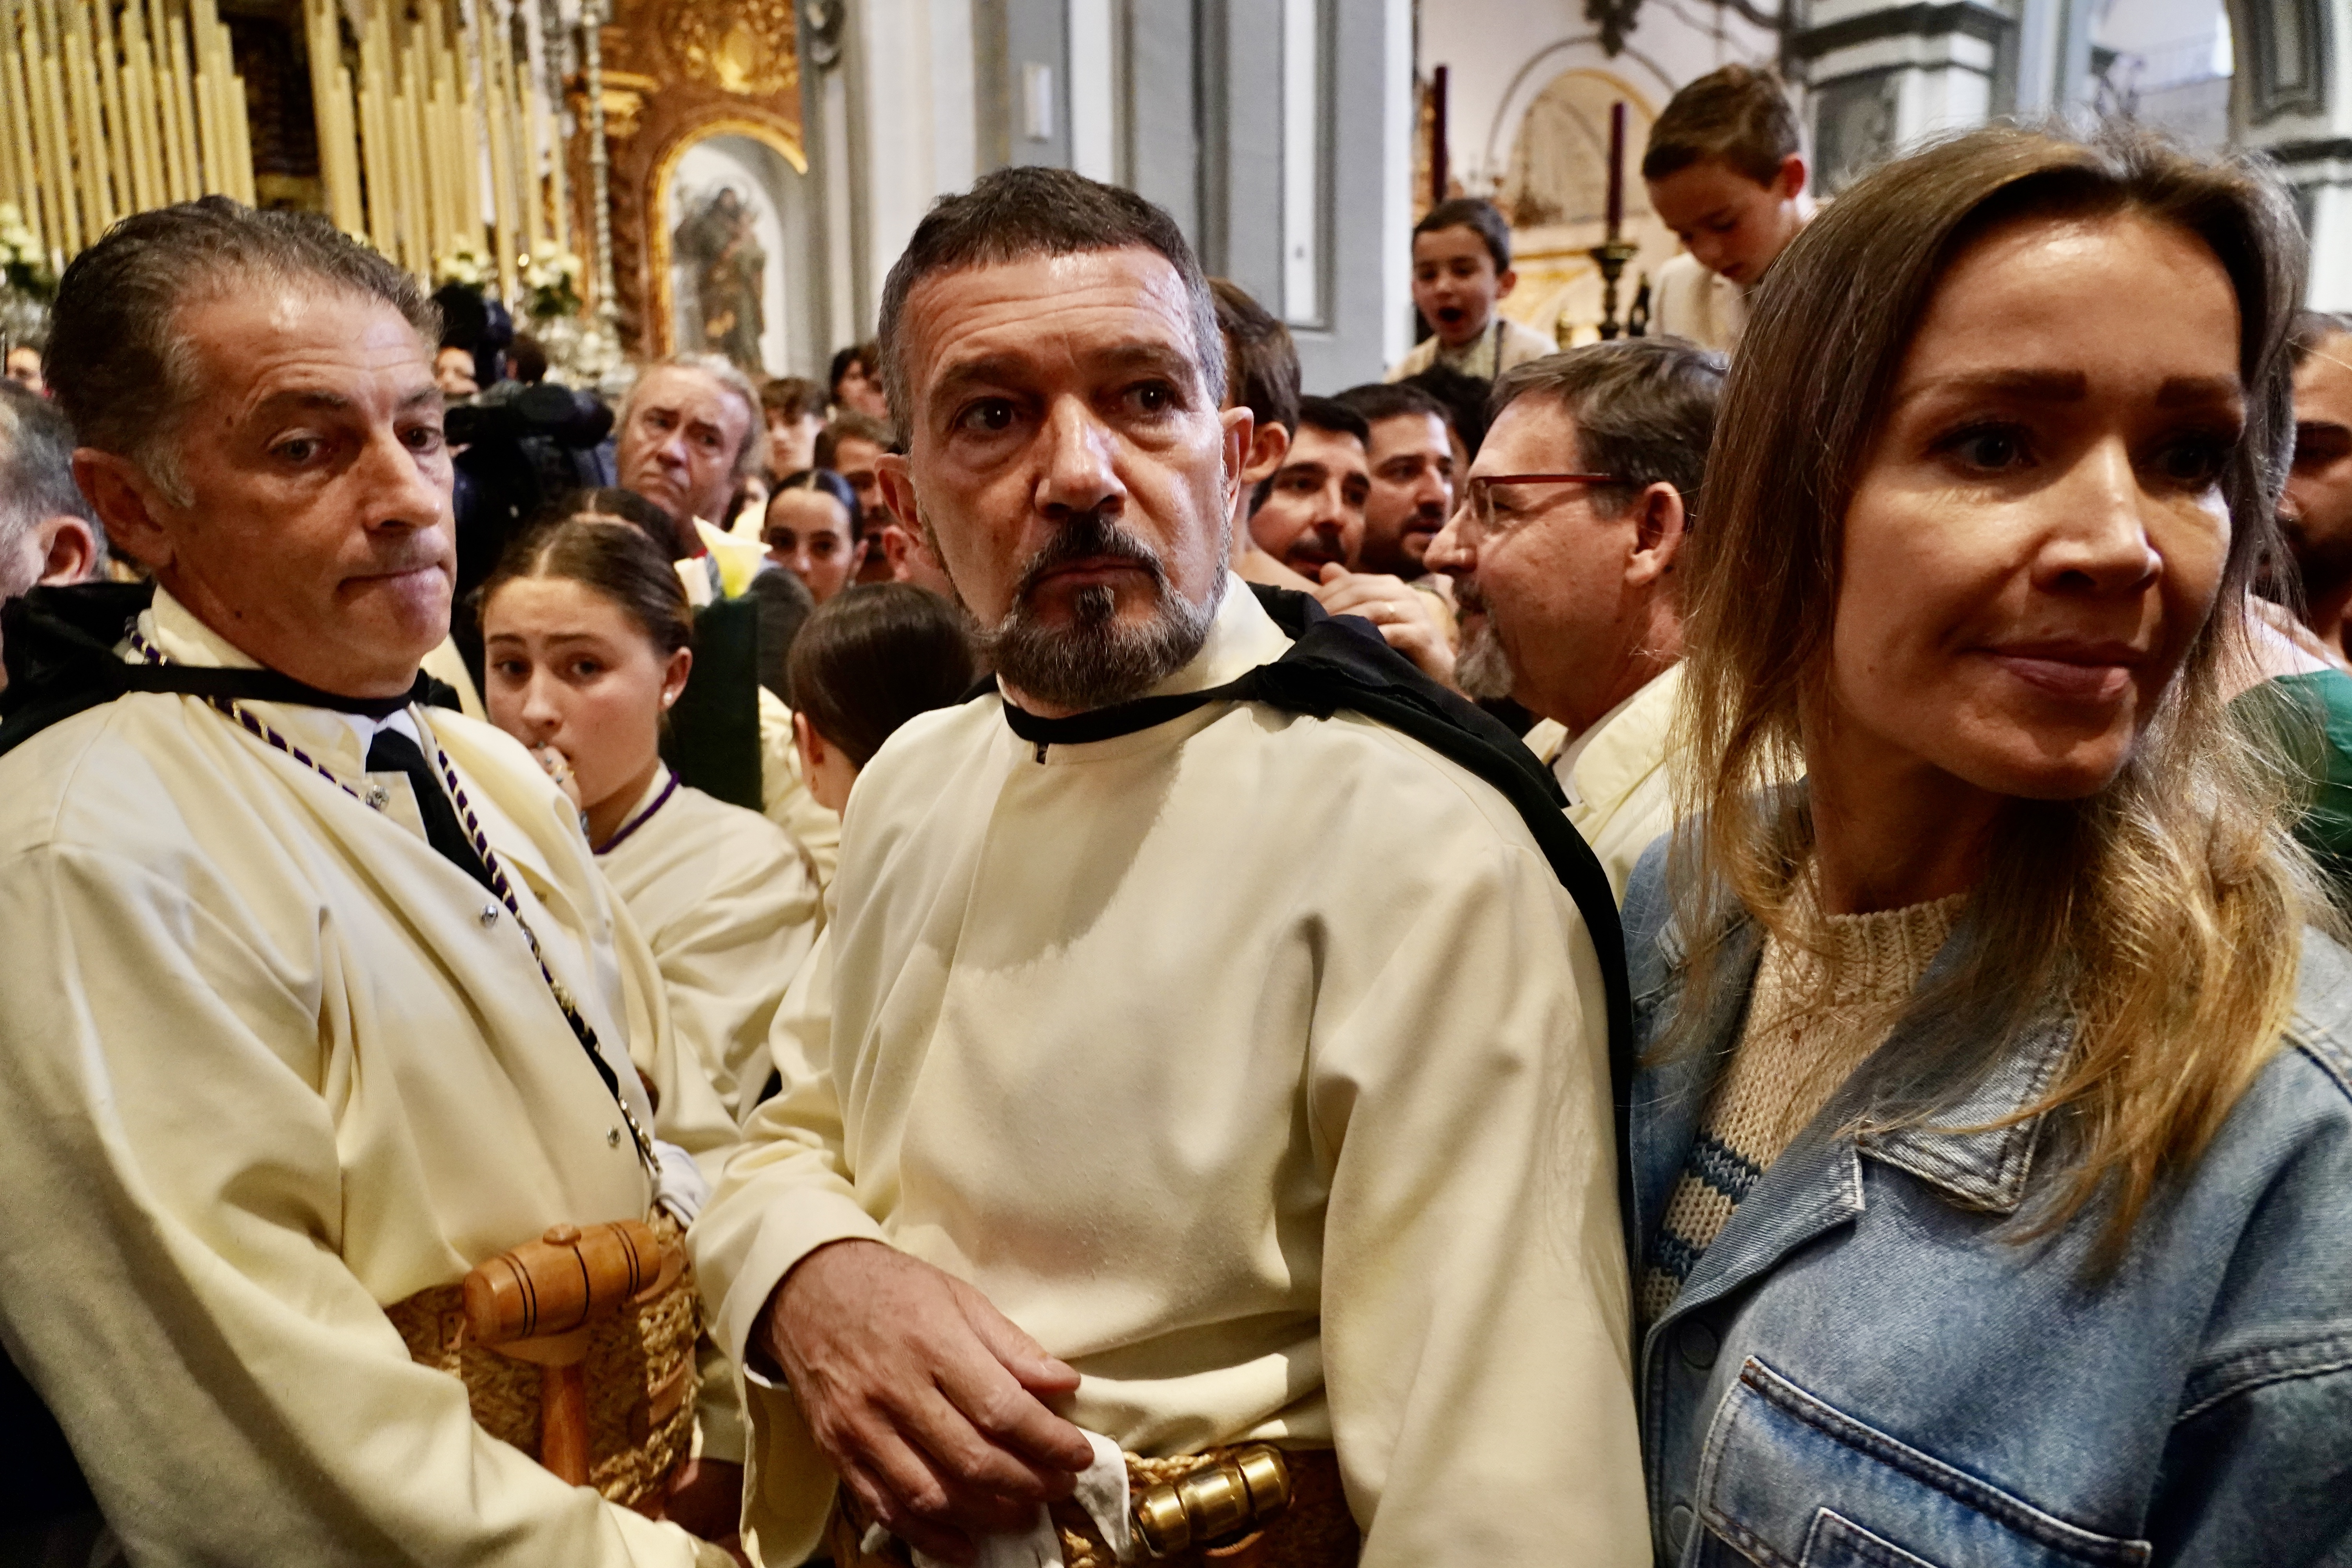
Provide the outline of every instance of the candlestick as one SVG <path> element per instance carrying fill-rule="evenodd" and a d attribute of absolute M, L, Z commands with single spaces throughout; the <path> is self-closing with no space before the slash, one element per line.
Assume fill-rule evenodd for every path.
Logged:
<path fill-rule="evenodd" d="M 601 58 L 601 28 L 604 21 L 604 0 L 585 0 L 582 10 L 589 121 L 590 204 L 595 252 L 593 259 L 597 292 L 595 311 L 606 342 L 610 342 L 617 317 L 610 217 L 608 158 Z"/>
<path fill-rule="evenodd" d="M 18 30 L 13 5 L 0 0 L 0 116 L 6 120 L 11 178 L 26 226 L 44 253 L 49 248 L 44 226 L 35 139 L 29 110 L 29 90 L 25 82 L 23 59 L 18 48 Z"/>
<path fill-rule="evenodd" d="M 1622 270 L 1637 252 L 1638 247 L 1613 237 L 1588 251 L 1601 271 L 1603 279 L 1603 316 L 1598 329 L 1601 340 L 1609 341 L 1618 337 L 1621 329 L 1617 317 L 1618 286 Z"/>
<path fill-rule="evenodd" d="M 1623 100 L 1616 100 L 1611 105 L 1606 206 L 1606 240 L 1612 245 L 1619 239 L 1623 208 L 1623 162 L 1626 106 Z M 1611 273 L 1612 285 L 1615 274 Z"/>
<path fill-rule="evenodd" d="M 173 199 L 166 146 L 165 119 L 144 5 L 135 0 L 122 11 L 121 19 L 131 97 L 126 107 L 139 151 L 141 175 L 139 200 L 141 210 L 166 205 Z"/>

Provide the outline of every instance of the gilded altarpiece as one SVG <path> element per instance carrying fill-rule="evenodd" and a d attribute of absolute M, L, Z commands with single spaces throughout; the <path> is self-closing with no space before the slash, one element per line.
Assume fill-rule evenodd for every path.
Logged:
<path fill-rule="evenodd" d="M 684 215 L 671 210 L 675 174 L 690 150 L 713 139 L 743 138 L 771 150 L 795 174 L 804 171 L 794 9 L 792 0 L 613 0 L 612 19 L 601 34 L 616 321 L 630 351 L 652 356 L 721 346 L 715 342 L 680 342 L 671 246 Z M 572 140 L 571 163 L 582 233 L 592 227 L 585 84 L 576 76 L 571 83 L 579 132 Z M 772 255 L 765 265 L 781 268 L 788 258 Z"/>

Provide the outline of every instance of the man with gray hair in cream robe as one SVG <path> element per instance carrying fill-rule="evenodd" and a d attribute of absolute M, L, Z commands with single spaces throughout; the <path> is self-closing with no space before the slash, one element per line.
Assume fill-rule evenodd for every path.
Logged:
<path fill-rule="evenodd" d="M 1615 909 L 1540 770 L 1503 730 L 1423 678 L 1365 625 L 1229 575 L 1226 530 L 1252 428 L 1245 407 L 1222 412 L 1222 350 L 1209 289 L 1173 222 L 1139 196 L 1060 171 L 1019 167 L 936 205 L 891 273 L 881 319 L 887 379 L 911 449 L 884 469 L 894 511 L 917 520 L 980 625 L 1003 690 L 908 722 L 866 764 L 846 808 L 827 1013 L 772 1036 L 782 1088 L 755 1116 L 692 1240 L 722 1344 L 743 1359 L 753 1431 L 745 1537 L 772 1568 L 798 1563 L 827 1537 L 835 1562 L 1094 1562 L 1157 1540 L 1181 1568 L 1243 1531 L 1259 1560 L 1300 1564 L 1646 1563 L 1606 1062 Z M 1286 1461 L 1288 1507 L 1279 1498 L 1264 1444 Z"/>
<path fill-rule="evenodd" d="M 662 510 L 672 521 L 675 535 L 668 542 L 691 603 L 698 607 L 761 591 L 757 579 L 781 570 L 766 560 L 764 546 L 727 533 L 727 504 L 740 480 L 759 469 L 766 449 L 759 398 L 741 371 L 721 356 L 685 353 L 648 367 L 630 390 L 615 424 L 617 482 Z M 763 686 L 744 692 L 754 703 L 761 764 L 761 810 L 806 849 L 821 882 L 832 876 L 838 842 L 838 819 L 815 803 L 800 773 L 789 708 Z"/>
<path fill-rule="evenodd" d="M 1641 853 L 1675 823 L 1666 753 L 1681 682 L 1680 546 L 1695 518 L 1726 368 L 1723 357 L 1675 338 L 1646 338 L 1588 345 L 1516 366 L 1496 383 L 1494 422 L 1466 479 L 1463 503 L 1427 549 L 1426 564 L 1454 576 L 1464 636 L 1454 679 L 1473 697 L 1511 697 L 1539 717 L 1525 742 L 1554 773 L 1567 796 L 1569 819 L 1594 849 L 1620 899 Z"/>
<path fill-rule="evenodd" d="M 136 1564 L 721 1565 L 727 1552 L 546 1469 L 570 1453 L 606 1496 L 660 1507 L 691 1439 L 694 1301 L 674 1268 L 583 1342 L 478 1340 L 457 1288 L 471 1268 L 559 1230 L 688 1218 L 700 1196 L 690 1163 L 649 1131 L 731 1137 L 709 1086 L 676 1058 L 649 952 L 596 872 L 574 809 L 521 746 L 488 727 L 420 703 L 419 658 L 446 637 L 453 569 L 449 462 L 429 359 L 433 314 L 410 278 L 313 217 L 258 213 L 215 197 L 128 218 L 68 268 L 54 313 L 53 384 L 78 432 L 75 473 L 119 549 L 152 570 L 155 584 L 37 590 L 8 609 L 0 765 L 0 917 L 12 961 L 0 997 L 0 1252 L 10 1432 L 21 1443 L 53 1417 L 104 1520 Z M 542 1413 L 538 1392 L 559 1379 L 491 1345 L 582 1366 L 585 1424 Z M 20 1547 L 45 1521 L 18 1511 L 0 1523 Z M 96 1529 L 48 1521 L 51 1543 Z M 639 1073 L 663 1091 L 658 1124 Z"/>

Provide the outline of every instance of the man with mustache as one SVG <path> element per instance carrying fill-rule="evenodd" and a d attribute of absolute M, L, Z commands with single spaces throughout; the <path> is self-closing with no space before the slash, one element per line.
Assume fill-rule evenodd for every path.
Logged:
<path fill-rule="evenodd" d="M 1665 751 L 1681 679 L 1680 544 L 1698 518 L 1698 495 L 1725 372 L 1722 357 L 1674 339 L 1633 339 L 1578 348 L 1507 371 L 1495 390 L 1496 418 L 1469 472 L 1463 503 L 1426 552 L 1428 564 L 1454 577 L 1464 635 L 1454 680 L 1474 697 L 1511 697 L 1540 718 L 1525 741 L 1555 773 L 1569 799 L 1569 817 L 1597 853 L 1620 897 L 1640 853 L 1674 823 Z"/>
<path fill-rule="evenodd" d="M 824 1546 L 841 1568 L 888 1560 L 1110 1561 L 1135 1510 L 1166 1523 L 1150 1488 L 1207 1461 L 1267 1465 L 1255 1443 L 1284 1449 L 1291 1500 L 1244 1489 L 1242 1520 L 1181 1515 L 1213 1547 L 1262 1530 L 1249 1560 L 1326 1563 L 1645 1563 L 1603 1051 L 1614 990 L 1606 879 L 1559 816 L 1556 791 L 1508 733 L 1419 675 L 1361 623 L 1230 574 L 1229 521 L 1253 436 L 1247 407 L 1224 408 L 1223 350 L 1209 288 L 1173 221 L 1137 195 L 1057 170 L 1015 167 L 933 207 L 889 277 L 881 316 L 884 375 L 909 448 L 884 464 L 894 510 L 919 522 L 983 632 L 998 689 L 908 723 L 867 763 L 848 806 L 831 947 L 831 1013 L 772 1036 L 781 1080 L 695 1234 L 698 1269 L 750 1374 L 755 1480 L 746 1520 L 776 1568 Z M 1203 1542 L 1173 1537 L 1170 1564 L 1199 1568 Z"/>
<path fill-rule="evenodd" d="M 38 589 L 8 608 L 0 748 L 0 913 L 14 961 L 0 999 L 0 1173 L 22 1200 L 0 1206 L 0 1315 L 12 1458 L 58 1489 L 5 1521 L 12 1546 L 47 1531 L 56 1558 L 90 1559 L 100 1515 L 141 1563 L 726 1564 L 727 1552 L 562 1479 L 535 1461 L 542 1375 L 460 1338 L 467 1270 L 561 1226 L 691 1217 L 700 1184 L 662 1147 L 644 1080 L 661 1089 L 663 1127 L 732 1133 L 709 1084 L 674 1053 L 653 958 L 597 873 L 574 808 L 515 741 L 423 701 L 418 661 L 446 636 L 454 564 L 450 464 L 429 354 L 436 313 L 406 274 L 311 216 L 254 212 L 219 196 L 128 217 L 68 267 L 55 307 L 51 368 L 79 442 L 73 470 L 117 549 L 152 571 L 154 583 Z M 591 1426 L 587 1458 L 620 1500 L 658 1509 L 693 1437 L 691 1286 L 676 1286 L 587 1350 L 582 1386 L 614 1419 Z"/>
<path fill-rule="evenodd" d="M 1319 583 L 1324 566 L 1344 567 L 1361 537 L 1370 480 L 1366 454 L 1369 432 L 1361 416 L 1333 400 L 1310 396 L 1298 399 L 1295 426 L 1280 462 L 1250 499 L 1249 534 L 1258 549 L 1295 574 L 1294 582 L 1309 585 Z"/>

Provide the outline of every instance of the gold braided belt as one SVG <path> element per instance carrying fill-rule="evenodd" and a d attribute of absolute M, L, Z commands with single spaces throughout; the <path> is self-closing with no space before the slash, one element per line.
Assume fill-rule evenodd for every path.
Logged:
<path fill-rule="evenodd" d="M 698 1377 L 694 1354 L 701 1310 L 677 1222 L 658 1208 L 650 1219 L 585 1227 L 560 1226 L 478 1267 L 460 1283 L 422 1290 L 385 1309 L 415 1360 L 461 1379 L 478 1426 L 537 1458 L 556 1475 L 624 1505 L 658 1508 L 671 1470 L 690 1453 Z"/>
<path fill-rule="evenodd" d="M 1345 1498 L 1335 1454 L 1328 1448 L 1280 1450 L 1255 1443 L 1162 1460 L 1126 1454 L 1135 1562 L 1157 1568 L 1353 1568 L 1360 1556 L 1360 1536 Z M 891 1537 L 877 1553 L 864 1551 L 869 1521 L 854 1496 L 843 1489 L 826 1527 L 826 1550 L 838 1568 L 907 1568 L 912 1559 L 902 1542 Z M 1067 1500 L 1050 1508 L 1066 1568 L 1109 1568 L 1118 1559 L 1084 1508 Z"/>

